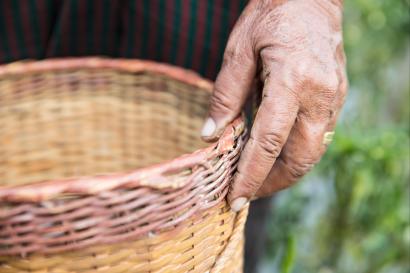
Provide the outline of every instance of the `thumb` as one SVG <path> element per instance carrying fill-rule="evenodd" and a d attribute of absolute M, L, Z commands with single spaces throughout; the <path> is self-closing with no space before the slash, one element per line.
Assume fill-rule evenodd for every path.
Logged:
<path fill-rule="evenodd" d="M 249 93 L 255 75 L 256 67 L 256 61 L 252 50 L 246 46 L 235 43 L 235 47 L 228 46 L 233 43 L 228 41 L 228 45 L 225 51 L 222 67 L 216 79 L 212 95 L 210 101 L 210 108 L 208 118 L 203 127 L 201 134 L 202 138 L 207 141 L 212 141 L 219 137 L 226 125 L 233 121 L 239 115 Z"/>

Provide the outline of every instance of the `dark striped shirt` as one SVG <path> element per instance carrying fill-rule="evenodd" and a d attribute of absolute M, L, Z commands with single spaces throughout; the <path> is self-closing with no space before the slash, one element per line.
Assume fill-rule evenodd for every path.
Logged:
<path fill-rule="evenodd" d="M 52 57 L 73 56 L 104 56 L 147 59 L 169 63 L 192 69 L 209 78 L 213 79 L 216 75 L 222 60 L 223 51 L 231 29 L 246 4 L 246 0 L 83 0 L 27 0 L 23 1 L 9 0 L 0 0 L 0 64 L 23 59 L 39 59 Z"/>

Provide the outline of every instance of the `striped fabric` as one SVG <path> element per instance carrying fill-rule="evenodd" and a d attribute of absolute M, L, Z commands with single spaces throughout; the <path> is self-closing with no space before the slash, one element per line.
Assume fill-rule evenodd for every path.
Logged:
<path fill-rule="evenodd" d="M 211 79 L 215 78 L 222 60 L 223 51 L 231 29 L 246 4 L 246 0 L 83 0 L 27 0 L 23 1 L 9 0 L 0 0 L 0 64 L 23 59 L 39 59 L 51 57 L 74 56 L 88 56 L 92 55 L 147 59 L 174 64 L 195 70 L 201 74 Z"/>

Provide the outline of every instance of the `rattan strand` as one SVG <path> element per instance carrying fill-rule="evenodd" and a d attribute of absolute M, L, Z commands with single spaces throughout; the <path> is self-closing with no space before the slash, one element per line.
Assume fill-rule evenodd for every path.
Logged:
<path fill-rule="evenodd" d="M 202 273 L 210 271 L 216 273 L 242 273 L 243 235 L 243 228 L 247 210 L 245 209 L 238 215 L 231 212 L 222 203 L 206 211 L 204 215 L 192 218 L 184 222 L 183 229 L 178 229 L 165 232 L 156 235 L 152 234 L 146 238 L 132 242 L 90 247 L 82 250 L 49 255 L 40 255 L 36 254 L 23 259 L 19 257 L 0 257 L 0 272 L 9 273 L 19 272 L 23 273 L 36 272 L 59 272 L 63 273 L 74 272 L 103 272 L 107 273 L 126 272 L 157 272 L 162 273 L 195 272 Z"/>
<path fill-rule="evenodd" d="M 22 63 L 0 66 L 0 272 L 242 272 L 243 229 L 247 208 L 238 215 L 230 212 L 225 198 L 244 140 L 243 121 L 239 119 L 229 126 L 218 143 L 208 146 L 199 140 L 198 134 L 207 110 L 211 84 L 192 73 L 180 69 L 148 62 L 87 58 Z M 205 148 L 194 153 L 179 157 L 200 148 Z"/>

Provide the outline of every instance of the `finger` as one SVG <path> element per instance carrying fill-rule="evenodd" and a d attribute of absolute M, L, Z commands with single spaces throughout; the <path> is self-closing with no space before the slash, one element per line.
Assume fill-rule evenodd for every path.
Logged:
<path fill-rule="evenodd" d="M 320 159 L 326 150 L 327 146 L 330 144 L 326 138 L 326 135 L 334 130 L 338 116 L 346 95 L 347 87 L 347 80 L 344 69 L 339 69 L 336 74 L 339 83 L 337 89 L 338 91 L 333 93 L 334 97 L 330 96 L 330 101 L 323 101 L 319 104 L 315 105 L 311 105 L 311 108 L 321 111 L 314 111 L 301 112 L 292 130 L 280 156 L 277 160 L 265 181 L 258 191 L 256 195 L 260 197 L 270 195 L 275 192 L 288 187 L 294 183 L 309 171 Z"/>
<path fill-rule="evenodd" d="M 250 92 L 252 83 L 255 75 L 257 61 L 253 53 L 251 46 L 245 41 L 238 41 L 238 33 L 234 31 L 231 36 L 224 54 L 224 60 L 220 71 L 215 82 L 213 93 L 211 97 L 210 104 L 209 116 L 203 127 L 201 134 L 204 140 L 213 140 L 219 136 L 227 124 L 234 120 L 240 113 L 243 106 Z"/>
<path fill-rule="evenodd" d="M 319 161 L 326 149 L 328 144 L 325 140 L 325 133 L 333 130 L 334 126 L 333 117 L 331 120 L 325 119 L 313 122 L 302 116 L 303 117 L 298 118 L 292 130 L 279 158 L 276 161 L 268 176 L 256 194 L 259 197 L 270 195 L 275 192 L 288 187 L 294 183 L 311 170 L 314 165 Z"/>
<path fill-rule="evenodd" d="M 234 211 L 238 211 L 245 201 L 250 199 L 260 187 L 267 176 L 287 139 L 296 118 L 298 110 L 298 103 L 297 99 L 294 95 L 283 83 L 280 79 L 269 77 L 265 82 L 262 101 L 257 113 L 250 138 L 243 151 L 239 162 L 237 171 L 228 199 Z"/>

